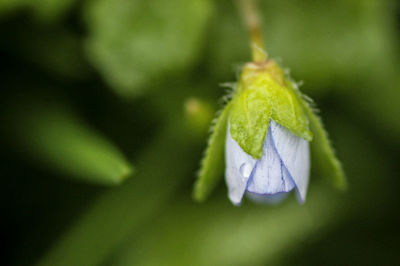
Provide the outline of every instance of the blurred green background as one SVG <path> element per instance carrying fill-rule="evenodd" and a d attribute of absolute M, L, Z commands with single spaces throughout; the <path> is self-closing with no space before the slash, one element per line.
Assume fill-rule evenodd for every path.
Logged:
<path fill-rule="evenodd" d="M 192 188 L 207 139 L 209 125 L 226 91 L 218 84 L 235 81 L 241 65 L 250 59 L 247 34 L 234 1 L 228 0 L 152 0 L 84 0 L 0 0 L 0 67 L 1 167 L 2 249 L 2 265 L 295 265 L 396 265 L 399 261 L 399 215 L 400 79 L 400 2 L 395 0 L 307 0 L 259 1 L 269 55 L 290 69 L 292 77 L 305 82 L 301 89 L 315 100 L 349 179 L 349 190 L 345 193 L 335 191 L 317 171 L 312 174 L 306 205 L 298 205 L 293 196 L 278 206 L 257 205 L 247 200 L 239 209 L 229 202 L 223 181 L 205 204 L 194 203 L 191 198 Z"/>

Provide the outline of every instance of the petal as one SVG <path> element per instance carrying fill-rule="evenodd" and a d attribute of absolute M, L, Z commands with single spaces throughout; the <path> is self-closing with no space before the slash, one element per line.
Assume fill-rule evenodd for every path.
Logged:
<path fill-rule="evenodd" d="M 226 170 L 225 177 L 229 192 L 229 199 L 236 205 L 240 204 L 247 185 L 248 180 L 250 177 L 256 163 L 256 160 L 246 153 L 242 149 L 238 144 L 232 137 L 230 131 L 230 127 L 228 124 L 226 143 L 225 149 L 226 163 Z"/>
<path fill-rule="evenodd" d="M 274 146 L 290 176 L 294 181 L 296 185 L 297 189 L 297 195 L 299 202 L 303 203 L 305 200 L 307 189 L 309 177 L 310 165 L 309 142 L 300 137 L 296 136 L 282 126 L 271 120 L 270 125 L 270 130 Z"/>
<path fill-rule="evenodd" d="M 293 181 L 276 150 L 272 139 L 271 130 L 269 130 L 265 139 L 263 147 L 263 155 L 259 161 L 257 161 L 255 168 L 251 177 L 248 184 L 247 190 L 250 192 L 262 195 L 269 195 L 278 193 L 283 192 L 287 192 L 291 190 L 295 187 L 295 183 Z"/>

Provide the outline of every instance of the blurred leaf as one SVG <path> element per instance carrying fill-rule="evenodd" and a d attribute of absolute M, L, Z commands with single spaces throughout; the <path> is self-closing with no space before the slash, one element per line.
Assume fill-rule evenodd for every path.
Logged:
<path fill-rule="evenodd" d="M 8 15 L 12 13 L 21 9 L 30 9 L 34 14 L 36 18 L 43 21 L 48 22 L 52 21 L 64 15 L 68 9 L 70 9 L 77 0 L 65 0 L 61 1 L 57 0 L 0 0 L 0 16 Z"/>
<path fill-rule="evenodd" d="M 193 159 L 193 144 L 187 141 L 187 136 L 181 132 L 181 119 L 176 119 L 174 122 L 170 123 L 166 129 L 160 131 L 158 136 L 142 155 L 138 161 L 137 172 L 136 176 L 117 188 L 102 194 L 71 226 L 57 241 L 36 265 L 63 265 L 67 266 L 74 265 L 99 265 L 128 237 L 130 232 L 140 230 L 142 225 L 152 217 L 156 211 L 165 207 L 166 199 L 171 196 L 179 184 L 188 177 L 187 172 L 191 173 L 190 164 L 185 163 Z"/>
<path fill-rule="evenodd" d="M 231 103 L 228 103 L 222 110 L 213 127 L 211 136 L 209 138 L 208 146 L 207 146 L 204 157 L 202 160 L 198 178 L 195 184 L 193 195 L 194 199 L 198 201 L 202 201 L 206 199 L 210 192 L 214 189 L 218 182 L 223 176 L 224 165 L 225 141 L 227 129 L 228 118 L 231 108 Z"/>
<path fill-rule="evenodd" d="M 83 121 L 72 112 L 61 105 L 54 107 L 39 106 L 35 104 L 18 103 L 24 107 L 24 111 L 19 111 L 16 116 L 12 117 L 12 123 L 16 124 L 14 133 L 18 140 L 20 149 L 34 160 L 41 162 L 45 167 L 56 170 L 70 177 L 81 181 L 98 184 L 111 185 L 119 184 L 131 175 L 132 170 L 130 165 L 118 149 L 112 144 L 86 125 Z"/>
<path fill-rule="evenodd" d="M 106 0 L 91 0 L 86 8 L 86 19 L 89 30 L 89 38 L 87 44 L 88 55 L 96 68 L 101 72 L 107 82 L 119 93 L 125 96 L 133 96 L 142 92 L 147 85 L 152 85 L 166 74 L 186 70 L 198 56 L 202 41 L 202 37 L 212 6 L 209 0 L 172 0 L 168 1 L 156 0 L 151 1 L 127 0 L 110 1 Z"/>

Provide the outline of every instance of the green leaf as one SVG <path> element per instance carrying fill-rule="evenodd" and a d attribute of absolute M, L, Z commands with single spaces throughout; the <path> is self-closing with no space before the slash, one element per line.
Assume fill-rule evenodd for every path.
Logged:
<path fill-rule="evenodd" d="M 230 121 L 230 130 L 233 138 L 245 152 L 258 159 L 263 155 L 262 147 L 267 133 L 272 111 L 272 104 L 270 92 L 262 87 L 256 87 L 258 88 L 247 89 L 243 91 L 234 99 L 231 113 L 229 121 Z"/>
<path fill-rule="evenodd" d="M 223 178 L 224 162 L 225 142 L 227 130 L 228 117 L 231 110 L 232 102 L 229 102 L 224 108 L 218 118 L 213 128 L 213 130 L 209 140 L 208 146 L 206 150 L 205 155 L 201 163 L 201 168 L 199 172 L 199 175 L 194 188 L 193 195 L 194 199 L 198 201 L 204 201 L 210 193 L 215 187 L 222 176 Z"/>
<path fill-rule="evenodd" d="M 132 169 L 129 163 L 115 146 L 97 132 L 86 125 L 82 120 L 69 110 L 60 106 L 56 108 L 50 107 L 41 107 L 34 105 L 23 104 L 24 108 L 29 111 L 17 114 L 15 118 L 14 133 L 18 139 L 18 144 L 22 153 L 45 168 L 49 168 L 66 176 L 80 181 L 105 185 L 118 185 L 131 175 Z"/>
<path fill-rule="evenodd" d="M 347 183 L 344 171 L 340 162 L 336 156 L 333 148 L 329 139 L 328 134 L 324 128 L 322 121 L 318 115 L 314 112 L 311 106 L 307 103 L 305 99 L 302 99 L 301 93 L 297 91 L 299 100 L 301 102 L 307 116 L 308 116 L 310 124 L 310 128 L 314 135 L 313 140 L 311 143 L 312 160 L 314 165 L 318 168 L 320 173 L 322 173 L 332 182 L 334 186 L 340 189 L 344 189 L 347 187 Z"/>
<path fill-rule="evenodd" d="M 118 0 L 114 1 L 102 0 L 93 0 L 87 5 L 86 14 L 89 33 L 89 38 L 87 44 L 87 52 L 94 66 L 101 72 L 105 79 L 116 91 L 124 96 L 134 96 L 143 92 L 146 88 L 167 75 L 187 70 L 197 57 L 201 46 L 203 33 L 212 9 L 212 3 L 207 0 L 172 0 L 168 1 L 158 0 L 147 1 L 131 0 Z"/>

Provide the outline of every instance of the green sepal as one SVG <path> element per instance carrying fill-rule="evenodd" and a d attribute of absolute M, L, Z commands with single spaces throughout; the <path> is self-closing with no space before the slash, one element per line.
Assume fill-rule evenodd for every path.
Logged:
<path fill-rule="evenodd" d="M 274 96 L 274 102 L 273 106 L 272 119 L 279 124 L 290 130 L 293 133 L 298 136 L 303 138 L 308 141 L 312 140 L 313 136 L 311 132 L 308 127 L 308 122 L 307 117 L 302 108 L 301 105 L 291 87 L 286 87 L 275 85 L 273 90 Z"/>
<path fill-rule="evenodd" d="M 224 151 L 227 129 L 228 117 L 232 106 L 232 102 L 229 102 L 223 109 L 220 114 L 217 118 L 208 142 L 208 146 L 205 152 L 205 155 L 201 163 L 201 166 L 197 180 L 194 187 L 193 196 L 196 201 L 204 201 L 217 184 L 219 180 L 223 177 L 224 165 Z"/>
<path fill-rule="evenodd" d="M 308 127 L 308 121 L 306 116 L 293 88 L 286 81 L 282 70 L 272 59 L 262 64 L 249 63 L 243 69 L 238 86 L 237 94 L 234 99 L 230 121 L 230 130 L 233 138 L 245 152 L 258 160 L 262 155 L 262 147 L 268 130 L 269 122 L 271 118 L 276 122 L 280 124 L 296 135 L 303 138 L 308 141 L 312 141 L 312 134 Z"/>
<path fill-rule="evenodd" d="M 309 103 L 304 99 L 299 91 L 296 91 L 299 102 L 301 102 L 303 108 L 309 120 L 310 128 L 313 133 L 313 140 L 311 143 L 311 153 L 313 164 L 317 169 L 318 172 L 323 174 L 336 188 L 343 190 L 347 188 L 347 182 L 345 174 L 341 163 L 336 156 L 328 135 L 319 116 L 315 113 Z"/>
<path fill-rule="evenodd" d="M 255 158 L 261 158 L 263 152 L 262 149 L 265 137 L 267 133 L 273 105 L 272 100 L 271 93 L 263 87 L 255 87 L 257 88 L 247 89 L 243 91 L 234 99 L 229 121 L 230 123 L 230 130 L 232 137 L 247 154 L 249 154 Z"/>

